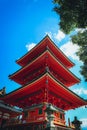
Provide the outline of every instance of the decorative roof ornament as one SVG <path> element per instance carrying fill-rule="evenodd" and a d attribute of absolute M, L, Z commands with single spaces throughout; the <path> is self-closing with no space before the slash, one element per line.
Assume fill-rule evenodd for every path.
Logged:
<path fill-rule="evenodd" d="M 75 115 L 74 120 L 72 123 L 75 127 L 75 130 L 81 130 L 81 127 L 82 121 L 79 121 Z"/>
<path fill-rule="evenodd" d="M 0 95 L 5 95 L 6 93 L 6 87 L 3 87 L 0 91 Z"/>

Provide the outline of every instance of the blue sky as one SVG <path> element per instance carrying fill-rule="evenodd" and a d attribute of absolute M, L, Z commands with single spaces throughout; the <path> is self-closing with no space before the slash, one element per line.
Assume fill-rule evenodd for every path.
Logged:
<path fill-rule="evenodd" d="M 75 53 L 78 49 L 78 46 L 72 44 L 70 40 L 70 35 L 66 35 L 62 32 L 60 30 L 59 23 L 60 19 L 59 17 L 53 10 L 54 5 L 52 4 L 52 0 L 4 0 L 0 0 L 0 74 L 1 72 L 0 81 L 0 89 L 4 86 L 6 86 L 6 89 L 7 93 L 12 91 L 19 87 L 20 87 L 20 85 L 8 79 L 8 75 L 13 73 L 18 70 L 21 67 L 15 63 L 15 61 L 25 54 L 31 47 L 35 45 L 41 40 L 42 40 L 45 35 L 48 34 L 51 38 L 62 51 L 76 64 L 71 70 L 71 71 L 81 79 L 81 83 L 77 84 L 79 85 L 75 85 L 70 89 L 72 90 L 82 97 L 86 99 L 87 99 L 87 83 L 84 82 L 84 78 L 79 73 L 81 62 L 77 56 L 76 57 Z M 85 122 L 83 124 L 86 128 L 87 126 L 87 108 L 83 107 L 82 108 L 73 110 L 67 113 L 67 117 L 70 116 L 72 121 L 74 117 L 74 115 L 79 117 L 78 118 Z"/>

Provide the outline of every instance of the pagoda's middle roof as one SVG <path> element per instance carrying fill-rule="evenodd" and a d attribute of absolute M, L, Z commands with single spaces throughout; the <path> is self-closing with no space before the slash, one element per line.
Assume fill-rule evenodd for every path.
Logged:
<path fill-rule="evenodd" d="M 29 82 L 30 81 L 31 81 L 36 77 L 37 77 L 46 71 L 47 67 L 48 69 L 48 71 L 52 74 L 61 82 L 65 85 L 65 86 L 70 87 L 70 86 L 80 82 L 80 80 L 73 74 L 64 66 L 63 65 L 60 61 L 59 63 L 59 59 L 58 61 L 57 58 L 53 55 L 52 54 L 49 50 L 44 50 L 46 51 L 41 54 L 41 55 L 31 62 L 26 66 L 22 68 L 16 72 L 11 75 L 10 74 L 10 79 L 11 79 L 20 84 L 23 85 Z"/>
<path fill-rule="evenodd" d="M 70 61 L 68 57 L 66 57 L 64 53 L 59 49 L 49 37 L 48 34 L 44 39 L 39 42 L 39 44 L 38 44 L 32 49 L 27 53 L 19 59 L 16 61 L 19 65 L 24 66 L 28 64 L 28 63 L 32 61 L 32 59 L 36 58 L 37 57 L 48 47 L 53 53 L 60 61 L 61 63 L 62 61 L 62 64 L 66 66 L 68 68 L 72 67 L 73 65 L 74 67 L 74 63 L 71 62 L 73 61 Z"/>

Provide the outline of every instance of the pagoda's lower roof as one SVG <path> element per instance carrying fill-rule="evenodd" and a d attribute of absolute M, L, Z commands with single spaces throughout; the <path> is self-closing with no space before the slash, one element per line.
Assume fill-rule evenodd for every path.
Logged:
<path fill-rule="evenodd" d="M 40 77 L 31 82 L 25 86 L 22 87 L 8 94 L 1 98 L 3 100 L 7 103 L 9 104 L 23 108 L 30 106 L 32 106 L 34 104 L 38 104 L 44 102 L 52 103 L 54 105 L 62 109 L 67 110 L 72 109 L 85 105 L 87 105 L 87 102 L 81 98 L 77 95 L 67 88 L 57 80 L 51 75 L 48 73 L 43 74 L 41 77 Z"/>

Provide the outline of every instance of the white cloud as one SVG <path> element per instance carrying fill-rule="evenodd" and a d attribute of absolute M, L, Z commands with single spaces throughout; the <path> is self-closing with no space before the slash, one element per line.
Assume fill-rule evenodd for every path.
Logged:
<path fill-rule="evenodd" d="M 52 40 L 55 39 L 59 41 L 60 41 L 65 38 L 65 34 L 60 30 L 59 29 L 58 33 L 46 32 L 45 33 L 47 36 L 47 33 Z"/>
<path fill-rule="evenodd" d="M 79 94 L 77 95 L 82 95 L 83 94 L 87 95 L 87 90 L 83 88 L 79 88 L 81 89 L 78 88 L 77 89 L 73 89 L 74 92 L 77 93 Z"/>
<path fill-rule="evenodd" d="M 83 118 L 79 120 L 82 121 L 82 125 L 80 126 L 85 127 L 87 127 L 87 118 Z"/>
<path fill-rule="evenodd" d="M 80 108 L 84 109 L 85 110 L 87 106 L 85 105 L 80 107 Z"/>
<path fill-rule="evenodd" d="M 27 50 L 29 51 L 37 44 L 33 43 L 28 43 L 26 46 Z"/>
<path fill-rule="evenodd" d="M 79 58 L 76 54 L 77 50 L 78 52 L 79 46 L 75 44 L 74 44 L 70 41 L 66 43 L 59 48 L 65 53 L 65 56 L 66 54 L 69 58 L 70 57 L 76 60 L 79 60 Z"/>
<path fill-rule="evenodd" d="M 52 32 L 45 32 L 46 36 L 47 35 L 52 39 L 53 39 L 53 35 Z"/>
<path fill-rule="evenodd" d="M 79 32 L 83 33 L 83 32 L 87 30 L 87 28 L 77 28 L 76 31 Z"/>
<path fill-rule="evenodd" d="M 60 41 L 65 38 L 65 35 L 60 29 L 57 34 L 56 32 L 54 35 L 54 38 L 58 40 L 59 41 Z"/>

